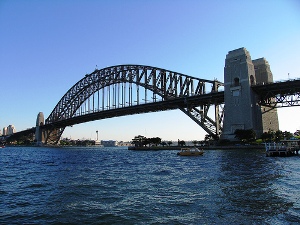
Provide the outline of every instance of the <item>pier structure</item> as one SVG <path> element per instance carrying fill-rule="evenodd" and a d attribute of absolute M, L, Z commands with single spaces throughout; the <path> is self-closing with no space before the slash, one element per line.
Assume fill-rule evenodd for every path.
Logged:
<path fill-rule="evenodd" d="M 296 140 L 284 140 L 278 143 L 265 143 L 266 155 L 267 156 L 297 156 L 299 155 L 300 145 L 300 141 Z"/>

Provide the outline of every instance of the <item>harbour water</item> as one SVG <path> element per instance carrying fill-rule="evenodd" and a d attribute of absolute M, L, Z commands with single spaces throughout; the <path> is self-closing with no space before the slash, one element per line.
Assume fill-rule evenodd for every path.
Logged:
<path fill-rule="evenodd" d="M 0 150 L 0 224 L 300 224 L 300 157 L 266 157 L 262 150 L 210 150 L 205 152 L 204 156 L 194 157 L 181 157 L 176 155 L 177 151 L 130 151 L 125 148 L 88 148 L 84 147 L 60 148 L 7 147 Z"/>

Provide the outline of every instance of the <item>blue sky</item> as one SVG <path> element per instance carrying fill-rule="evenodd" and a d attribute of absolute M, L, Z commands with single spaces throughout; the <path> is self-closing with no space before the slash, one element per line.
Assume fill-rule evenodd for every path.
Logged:
<path fill-rule="evenodd" d="M 26 0 L 0 0 L 0 77 L 1 97 L 0 128 L 13 124 L 18 131 L 34 126 L 37 114 L 42 110 L 47 118 L 59 100 L 67 91 L 72 86 L 87 73 L 91 73 L 97 66 L 98 69 L 119 64 L 141 64 L 159 67 L 206 79 L 216 79 L 223 81 L 223 73 L 226 54 L 233 49 L 244 47 L 250 52 L 252 59 L 264 57 L 269 61 L 275 81 L 291 78 L 300 78 L 300 2 L 296 0 L 260 0 L 246 1 L 230 0 L 226 1 L 218 0 L 207 1 L 189 0 L 155 0 L 151 1 L 123 0 L 102 1 L 84 0 Z M 64 133 L 63 137 L 95 139 L 97 130 L 99 130 L 99 139 L 129 140 L 140 134 L 149 137 L 158 136 L 166 140 L 202 140 L 205 133 L 197 124 L 179 110 L 174 110 L 95 121 L 67 128 Z M 278 109 L 281 130 L 294 131 L 300 128 L 300 107 Z"/>

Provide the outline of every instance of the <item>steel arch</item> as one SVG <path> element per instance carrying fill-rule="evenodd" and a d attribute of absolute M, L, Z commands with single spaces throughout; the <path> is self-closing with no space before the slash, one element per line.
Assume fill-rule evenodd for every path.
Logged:
<path fill-rule="evenodd" d="M 173 99 L 194 97 L 195 96 L 199 96 L 214 92 L 218 92 L 218 87 L 224 85 L 215 79 L 214 81 L 201 79 L 161 68 L 143 65 L 117 65 L 97 70 L 87 75 L 70 88 L 57 104 L 45 122 L 46 125 L 50 125 L 58 121 L 67 120 L 76 116 L 76 112 L 85 101 L 86 101 L 95 93 L 106 87 L 118 84 L 126 84 L 124 83 L 134 84 L 147 90 L 161 97 L 161 101 L 168 101 Z M 219 134 L 219 130 L 221 129 L 218 117 L 215 122 L 207 116 L 209 105 L 206 104 L 190 105 L 187 102 L 186 107 L 177 107 L 181 110 L 195 121 L 210 134 L 215 136 Z M 212 88 L 210 91 L 206 92 L 206 88 L 207 84 L 211 84 Z M 60 127 L 60 131 L 54 133 L 61 135 L 65 127 Z M 218 105 L 220 103 L 213 102 L 209 103 Z M 195 108 L 200 105 L 200 109 Z M 49 138 L 52 135 L 48 134 Z"/>

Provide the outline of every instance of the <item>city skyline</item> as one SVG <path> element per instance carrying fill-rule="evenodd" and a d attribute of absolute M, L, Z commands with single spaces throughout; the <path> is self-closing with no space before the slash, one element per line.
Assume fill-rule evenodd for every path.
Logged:
<path fill-rule="evenodd" d="M 142 1 L 93 1 L 61 1 L 53 3 L 53 1 L 4 1 L 0 1 L 0 49 L 1 87 L 3 95 L 0 117 L 0 128 L 4 127 L 8 124 L 14 124 L 18 131 L 33 127 L 38 113 L 43 112 L 46 119 L 60 99 L 76 82 L 95 69 L 121 64 L 140 64 L 154 66 L 205 79 L 223 81 L 225 56 L 231 50 L 244 47 L 249 51 L 253 59 L 264 57 L 268 60 L 275 81 L 300 78 L 299 57 L 300 46 L 299 42 L 300 36 L 300 3 L 296 1 L 254 1 L 242 3 L 238 1 L 231 1 L 224 3 L 220 1 Z M 74 139 L 95 139 L 97 129 L 99 133 L 99 139 L 107 140 L 130 141 L 134 136 L 141 135 L 148 137 L 160 137 L 165 140 L 202 140 L 206 134 L 202 128 L 179 110 L 168 111 L 127 116 L 95 121 L 66 128 L 62 136 Z M 278 108 L 280 130 L 294 132 L 300 128 L 299 107 Z"/>

